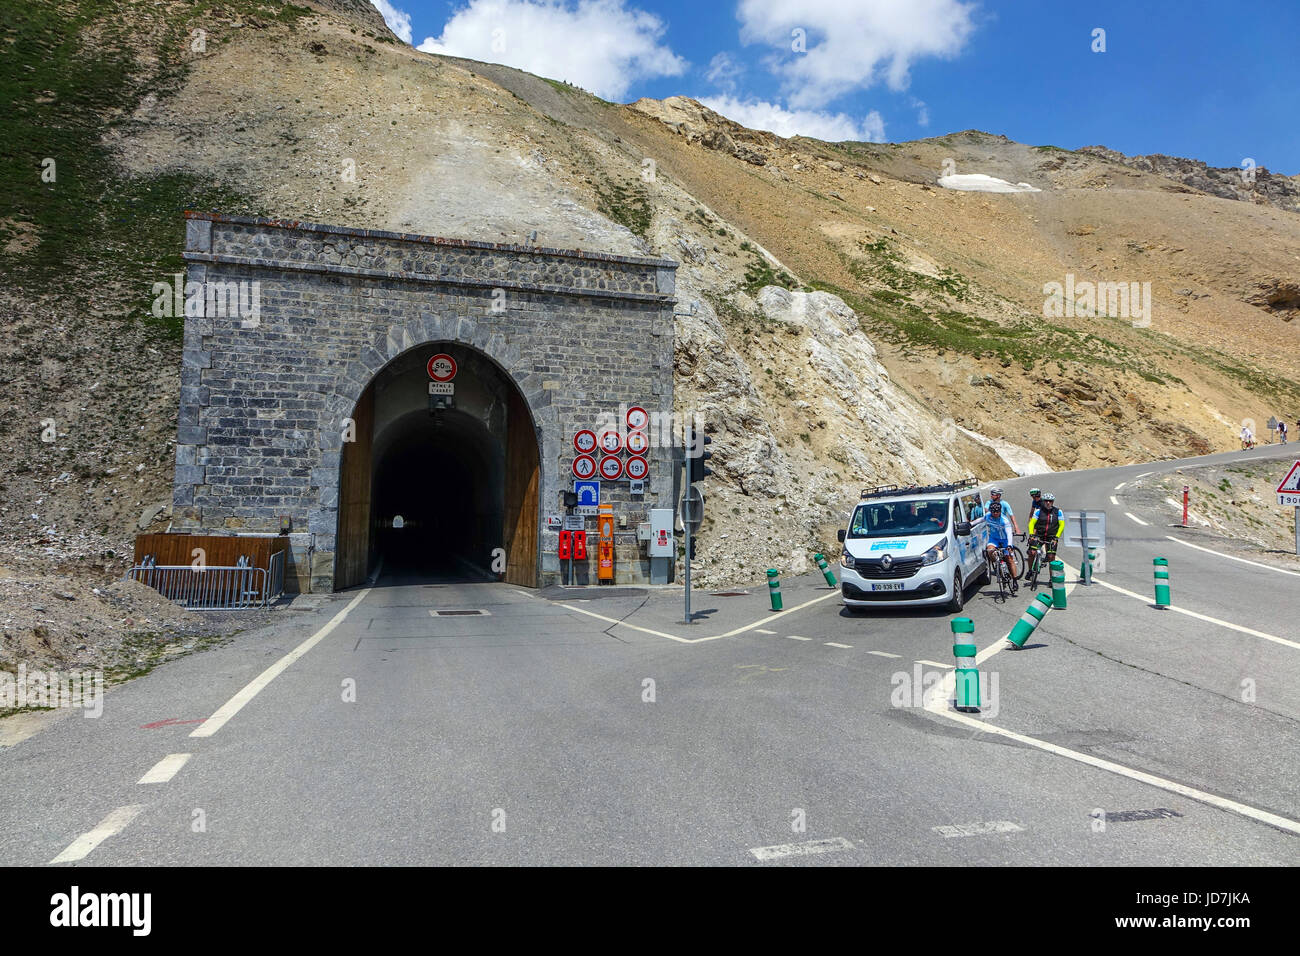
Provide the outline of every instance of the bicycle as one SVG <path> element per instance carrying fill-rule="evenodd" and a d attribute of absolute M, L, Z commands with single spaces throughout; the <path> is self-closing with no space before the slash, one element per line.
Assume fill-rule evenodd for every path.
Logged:
<path fill-rule="evenodd" d="M 1036 590 L 1038 583 L 1038 576 L 1041 569 L 1043 556 L 1046 549 L 1046 542 L 1036 534 L 1029 537 L 1027 546 L 1030 554 L 1028 567 L 1029 571 L 1028 584 L 1032 590 Z"/>
<path fill-rule="evenodd" d="M 1012 545 L 1005 549 L 993 546 L 994 550 L 986 552 L 986 562 L 988 566 L 988 577 L 990 582 L 996 581 L 999 589 L 999 599 L 1004 602 L 1008 594 L 1013 595 L 1018 592 L 1018 582 L 1012 564 L 1009 560 L 1008 552 L 1014 552 L 1019 555 L 1019 549 Z"/>

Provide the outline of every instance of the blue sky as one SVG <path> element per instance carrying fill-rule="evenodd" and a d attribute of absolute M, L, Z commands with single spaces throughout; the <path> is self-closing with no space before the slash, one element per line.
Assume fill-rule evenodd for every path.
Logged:
<path fill-rule="evenodd" d="M 832 139 L 907 140 L 975 128 L 1035 145 L 1080 146 L 1102 144 L 1129 154 L 1163 153 L 1205 160 L 1213 166 L 1239 166 L 1248 158 L 1274 172 L 1300 174 L 1300 54 L 1300 0 L 1259 0 L 1246 6 L 1204 2 L 1073 0 L 752 0 L 372 0 L 398 34 L 421 49 L 504 63 L 574 83 L 612 101 L 686 94 L 749 126 Z"/>

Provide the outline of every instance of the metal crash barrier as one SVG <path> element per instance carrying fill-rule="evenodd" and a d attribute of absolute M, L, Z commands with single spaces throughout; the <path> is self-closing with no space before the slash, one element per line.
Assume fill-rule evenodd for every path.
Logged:
<path fill-rule="evenodd" d="M 284 555 L 283 551 L 270 554 L 267 569 L 253 567 L 249 556 L 241 556 L 234 566 L 157 565 L 153 555 L 146 555 L 141 563 L 128 570 L 126 578 L 138 581 L 156 590 L 165 597 L 193 610 L 216 610 L 266 608 L 284 592 Z"/>

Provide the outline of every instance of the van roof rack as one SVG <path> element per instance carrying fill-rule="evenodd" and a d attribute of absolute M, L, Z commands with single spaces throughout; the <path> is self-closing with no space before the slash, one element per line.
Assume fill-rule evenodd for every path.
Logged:
<path fill-rule="evenodd" d="M 956 481 L 924 486 L 914 484 L 905 486 L 890 484 L 862 490 L 860 497 L 864 499 L 872 497 L 889 497 L 907 495 L 938 494 L 948 493 L 978 486 L 978 480 L 974 477 L 968 477 Z"/>

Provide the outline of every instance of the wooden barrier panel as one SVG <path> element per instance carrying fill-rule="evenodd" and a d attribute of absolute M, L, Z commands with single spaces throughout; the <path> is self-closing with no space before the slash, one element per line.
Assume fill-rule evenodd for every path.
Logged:
<path fill-rule="evenodd" d="M 287 551 L 288 540 L 287 536 L 267 536 L 263 537 L 172 533 L 148 533 L 138 535 L 135 542 L 134 565 L 141 564 L 145 556 L 152 554 L 158 566 L 190 565 L 195 561 L 194 549 L 203 549 L 205 564 L 212 567 L 235 566 L 240 556 L 247 556 L 254 567 L 268 570 L 271 554 Z"/>

